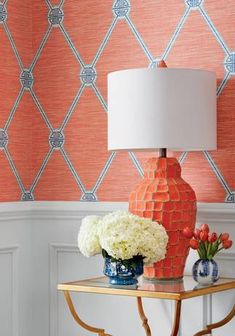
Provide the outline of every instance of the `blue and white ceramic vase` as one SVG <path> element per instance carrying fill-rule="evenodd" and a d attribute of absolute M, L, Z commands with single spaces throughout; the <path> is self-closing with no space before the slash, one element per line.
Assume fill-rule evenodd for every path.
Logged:
<path fill-rule="evenodd" d="M 113 285 L 130 285 L 137 284 L 138 280 L 137 280 L 139 276 L 143 274 L 143 260 L 139 260 L 134 262 L 130 259 L 123 264 L 121 260 L 115 261 L 114 262 L 112 258 L 106 257 L 104 259 L 104 273 L 109 279 L 109 283 Z"/>
<path fill-rule="evenodd" d="M 192 270 L 192 274 L 195 281 L 199 283 L 200 285 L 205 286 L 210 285 L 217 281 L 219 278 L 218 264 L 212 259 L 211 260 L 205 259 L 198 259 L 193 266 Z"/>

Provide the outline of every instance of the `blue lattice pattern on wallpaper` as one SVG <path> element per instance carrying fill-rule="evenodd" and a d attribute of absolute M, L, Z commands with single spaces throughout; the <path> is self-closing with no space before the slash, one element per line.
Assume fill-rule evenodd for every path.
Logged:
<path fill-rule="evenodd" d="M 231 53 L 226 57 L 225 61 L 224 65 L 225 63 L 225 67 L 227 71 L 231 74 L 235 74 L 235 53 L 233 53 L 235 52 Z"/>
<path fill-rule="evenodd" d="M 2 23 L 6 21 L 7 19 L 7 13 L 6 9 L 5 4 L 1 4 L 0 2 L 0 23 Z"/>
<path fill-rule="evenodd" d="M 32 88 L 34 79 L 33 78 L 33 74 L 29 71 L 31 70 L 25 69 L 21 72 L 20 79 L 22 86 L 25 90 L 30 90 L 28 89 Z"/>
<path fill-rule="evenodd" d="M 51 24 L 53 26 L 57 26 L 61 24 L 62 24 L 63 18 L 64 18 L 64 14 L 61 8 L 59 7 L 53 7 L 55 8 L 51 8 L 48 15 L 49 24 Z"/>
<path fill-rule="evenodd" d="M 85 186 L 75 169 L 69 157 L 64 148 L 65 139 L 64 130 L 86 87 L 92 88 L 98 99 L 105 113 L 107 112 L 107 104 L 95 83 L 98 75 L 95 67 L 119 20 L 125 20 L 140 46 L 146 57 L 146 65 L 150 67 L 155 67 L 160 59 L 166 59 L 179 35 L 182 28 L 191 12 L 197 10 L 202 16 L 221 47 L 225 54 L 224 66 L 225 70 L 225 76 L 217 90 L 218 97 L 223 90 L 231 76 L 235 74 L 235 52 L 231 51 L 226 44 L 221 35 L 217 30 L 203 6 L 204 0 L 185 0 L 185 11 L 179 21 L 163 53 L 159 59 L 155 59 L 148 48 L 144 40 L 131 19 L 130 14 L 132 5 L 130 0 L 115 0 L 110 10 L 110 14 L 113 19 L 101 43 L 91 64 L 85 64 L 79 52 L 73 43 L 63 24 L 64 18 L 63 5 L 66 0 L 61 0 L 59 5 L 54 7 L 49 0 L 45 0 L 48 10 L 48 29 L 43 37 L 38 49 L 28 70 L 24 66 L 9 29 L 7 22 L 8 15 L 7 10 L 7 3 L 12 0 L 5 0 L 0 6 L 0 24 L 3 25 L 5 32 L 9 40 L 19 66 L 21 70 L 20 78 L 21 88 L 4 128 L 0 129 L 0 150 L 4 152 L 17 181 L 22 193 L 21 198 L 22 201 L 30 201 L 34 200 L 34 190 L 41 176 L 51 157 L 53 151 L 60 151 L 76 182 L 82 193 L 81 201 L 97 201 L 96 193 L 111 165 L 116 154 L 115 152 L 111 153 L 100 174 L 92 190 L 86 190 Z M 59 129 L 53 129 L 48 117 L 34 91 L 33 86 L 34 79 L 33 74 L 34 68 L 38 61 L 42 51 L 53 29 L 59 29 L 62 33 L 74 56 L 81 67 L 80 78 L 82 84 L 69 108 Z M 26 190 L 17 170 L 7 146 L 8 142 L 8 136 L 7 131 L 25 91 L 29 91 L 35 104 L 41 115 L 50 133 L 48 141 L 50 146 L 41 166 L 29 190 Z M 221 172 L 208 152 L 204 152 L 205 157 L 225 191 L 227 195 L 225 202 L 235 202 L 235 193 L 229 186 L 225 180 Z M 129 155 L 134 165 L 141 176 L 143 175 L 143 170 L 134 153 L 130 151 Z M 187 152 L 183 152 L 179 160 L 181 165 L 187 156 Z"/>
<path fill-rule="evenodd" d="M 80 78 L 82 83 L 83 84 L 87 86 L 92 85 L 95 81 L 97 76 L 95 68 L 89 65 L 83 67 L 80 74 Z"/>
<path fill-rule="evenodd" d="M 64 134 L 59 130 L 52 130 L 54 131 L 50 134 L 49 138 L 49 142 L 52 148 L 56 149 L 57 147 L 57 149 L 61 148 L 64 144 L 65 140 Z"/>

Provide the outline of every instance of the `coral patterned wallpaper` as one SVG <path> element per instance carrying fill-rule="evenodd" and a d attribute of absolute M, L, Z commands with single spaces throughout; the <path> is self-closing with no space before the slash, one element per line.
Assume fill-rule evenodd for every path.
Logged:
<path fill-rule="evenodd" d="M 59 0 L 4 0 L 0 5 L 0 201 L 55 200 L 126 201 L 131 190 L 142 176 L 144 161 L 150 155 L 137 153 L 116 153 L 107 151 L 107 92 L 106 82 L 108 73 L 115 70 L 139 67 L 155 67 L 159 59 L 164 59 L 169 67 L 185 67 L 206 69 L 216 71 L 218 86 L 218 150 L 210 152 L 186 153 L 175 153 L 181 162 L 184 177 L 195 189 L 199 202 L 235 202 L 235 32 L 235 0 L 167 0 Z"/>

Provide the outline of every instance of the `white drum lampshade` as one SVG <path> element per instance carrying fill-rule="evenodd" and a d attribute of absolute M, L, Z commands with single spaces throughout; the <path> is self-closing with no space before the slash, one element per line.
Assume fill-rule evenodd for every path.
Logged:
<path fill-rule="evenodd" d="M 188 69 L 156 68 L 158 69 L 133 69 L 114 72 L 108 75 L 108 150 L 152 150 L 160 148 L 168 148 L 172 150 L 180 150 L 187 151 L 216 149 L 216 80 L 215 73 L 209 71 Z"/>

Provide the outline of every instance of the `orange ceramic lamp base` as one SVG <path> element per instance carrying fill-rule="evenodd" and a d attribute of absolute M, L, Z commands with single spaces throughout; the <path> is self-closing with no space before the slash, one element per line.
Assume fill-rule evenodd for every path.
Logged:
<path fill-rule="evenodd" d="M 140 184 L 131 192 L 129 202 L 129 211 L 134 214 L 151 219 L 160 223 L 164 226 L 168 234 L 169 238 L 166 257 L 165 259 L 150 266 L 145 267 L 144 274 L 145 278 L 164 280 L 175 279 L 179 279 L 183 277 L 186 260 L 189 252 L 189 240 L 183 236 L 182 231 L 187 226 L 194 230 L 196 218 L 196 197 L 194 192 L 190 185 L 181 178 L 181 168 L 177 160 L 173 158 L 159 157 L 161 158 L 152 158 L 148 160 L 145 169 L 144 177 Z"/>

